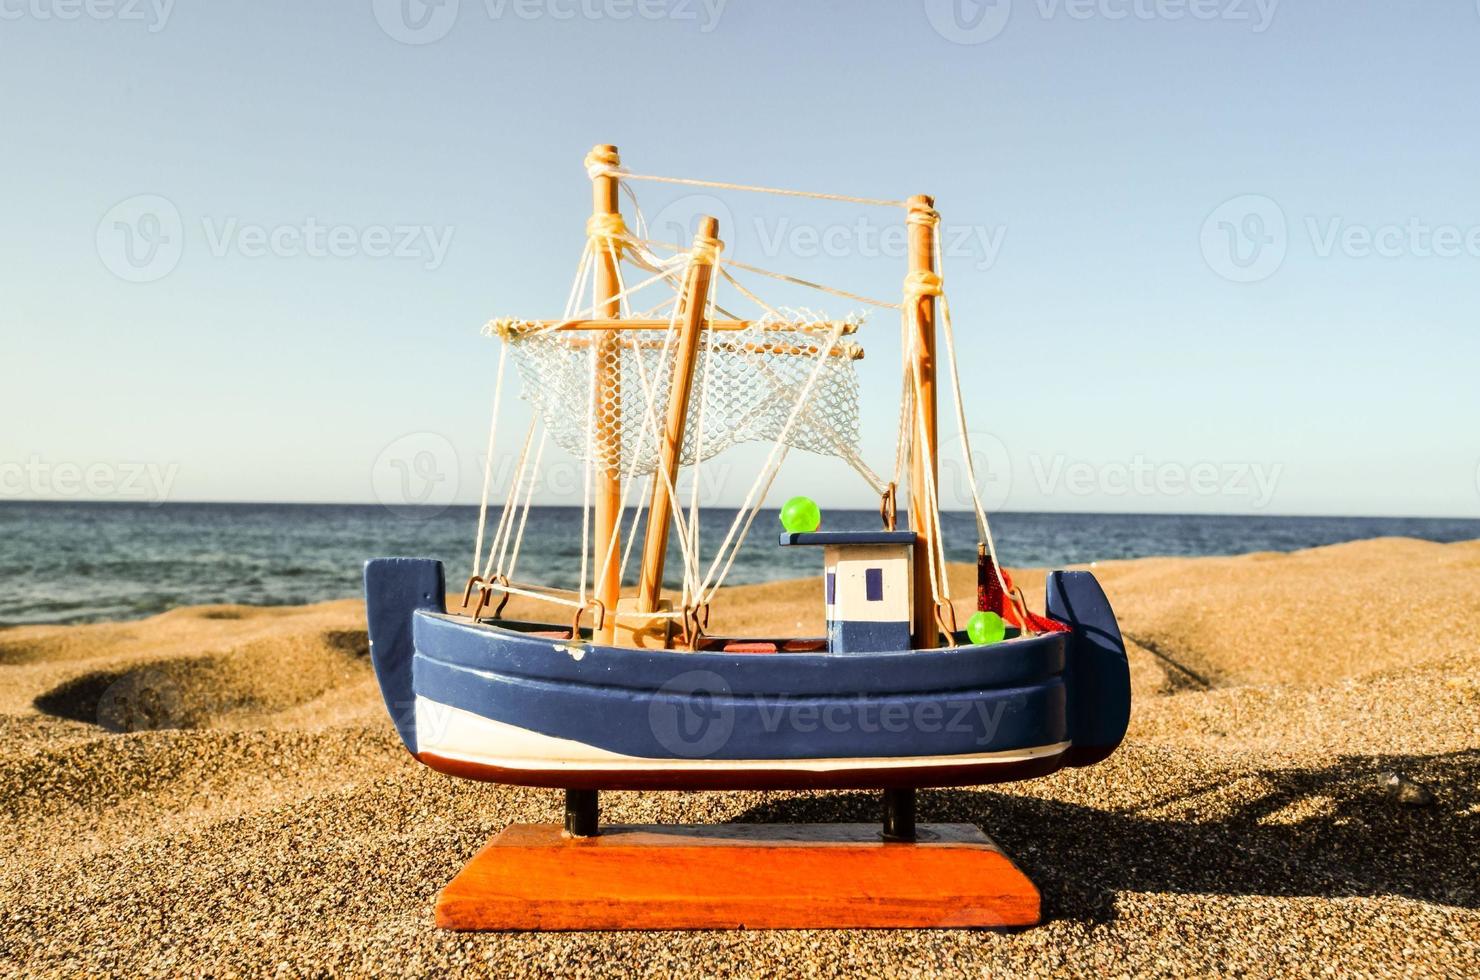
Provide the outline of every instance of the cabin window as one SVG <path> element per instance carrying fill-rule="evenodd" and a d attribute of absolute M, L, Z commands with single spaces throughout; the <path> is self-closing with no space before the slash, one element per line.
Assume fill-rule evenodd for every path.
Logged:
<path fill-rule="evenodd" d="M 866 597 L 868 601 L 883 601 L 883 568 L 868 568 L 865 572 Z"/>
<path fill-rule="evenodd" d="M 835 594 L 836 576 L 834 572 L 828 571 L 825 577 L 825 602 L 830 605 L 835 603 Z"/>

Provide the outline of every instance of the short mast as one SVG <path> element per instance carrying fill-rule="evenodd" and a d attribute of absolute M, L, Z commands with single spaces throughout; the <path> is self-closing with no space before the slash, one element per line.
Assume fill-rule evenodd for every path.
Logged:
<path fill-rule="evenodd" d="M 937 647 L 940 643 L 933 583 L 936 550 L 943 546 L 936 536 L 934 514 L 938 501 L 929 499 L 938 493 L 936 374 L 936 299 L 941 287 L 935 267 L 935 230 L 938 220 L 932 197 L 917 194 L 908 200 L 907 225 L 909 268 L 905 291 L 906 314 L 912 314 L 913 343 L 912 374 L 914 380 L 916 418 L 911 420 L 911 456 L 909 522 L 917 537 L 913 563 L 914 624 L 912 630 L 912 644 L 916 649 Z"/>
<path fill-rule="evenodd" d="M 658 610 L 674 503 L 669 488 L 676 487 L 690 398 L 713 273 L 715 256 L 719 247 L 717 218 L 706 216 L 701 220 L 683 293 L 673 369 L 659 460 L 652 484 L 636 609 L 644 614 Z"/>
<path fill-rule="evenodd" d="M 620 593 L 621 548 L 618 539 L 621 514 L 620 423 L 621 379 L 616 332 L 605 331 L 596 357 L 594 439 L 597 450 L 594 479 L 593 579 L 596 584 L 596 598 L 603 606 L 602 624 L 592 639 L 609 644 L 615 635 L 615 614 Z M 597 145 L 585 159 L 592 180 L 593 210 L 586 230 L 595 249 L 594 316 L 613 320 L 620 316 L 620 304 L 617 297 L 621 290 L 617 262 L 620 246 L 614 239 L 624 231 L 619 202 L 619 180 L 616 174 L 621 158 L 615 145 Z"/>

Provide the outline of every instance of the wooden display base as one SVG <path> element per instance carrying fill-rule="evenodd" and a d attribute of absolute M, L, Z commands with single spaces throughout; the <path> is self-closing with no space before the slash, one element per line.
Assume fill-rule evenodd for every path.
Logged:
<path fill-rule="evenodd" d="M 593 930 L 994 927 L 1031 925 L 1040 922 L 1040 896 L 1035 886 L 980 829 L 968 824 L 920 824 L 915 843 L 884 843 L 878 824 L 734 824 L 710 826 L 603 826 L 596 837 L 570 837 L 557 824 L 515 824 L 495 836 L 440 893 L 436 907 L 436 926 L 458 930 Z"/>

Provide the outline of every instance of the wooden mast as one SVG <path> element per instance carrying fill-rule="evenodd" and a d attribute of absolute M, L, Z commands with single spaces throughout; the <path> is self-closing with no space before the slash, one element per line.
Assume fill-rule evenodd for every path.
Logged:
<path fill-rule="evenodd" d="M 690 397 L 713 272 L 714 252 L 719 247 L 717 218 L 702 217 L 694 244 L 696 260 L 691 263 L 684 291 L 660 460 L 652 483 L 637 600 L 637 611 L 647 613 L 658 611 L 664 567 L 672 517 L 672 501 L 667 486 L 676 486 Z"/>
<path fill-rule="evenodd" d="M 935 537 L 935 527 L 928 507 L 926 478 L 938 488 L 936 376 L 936 288 L 929 288 L 936 280 L 934 248 L 935 213 L 933 197 L 918 194 L 909 199 L 907 225 L 909 265 L 905 302 L 914 306 L 914 358 L 912 366 L 916 387 L 916 410 L 923 419 L 923 440 L 920 421 L 912 420 L 909 521 L 918 538 L 913 557 L 913 616 L 912 644 L 915 649 L 939 646 L 939 633 L 935 617 L 935 599 L 932 587 L 932 554 L 942 545 Z"/>
<path fill-rule="evenodd" d="M 620 462 L 617 442 L 620 437 L 620 410 L 621 381 L 616 332 L 608 330 L 602 334 L 602 344 L 597 353 L 594 432 L 597 455 L 594 478 L 593 581 L 599 585 L 595 597 L 604 608 L 603 622 L 593 637 L 597 642 L 612 643 L 615 631 L 615 617 L 620 591 L 620 541 L 616 541 L 621 517 Z M 616 297 L 621 290 L 614 247 L 610 246 L 610 236 L 620 228 L 619 181 L 615 171 L 620 165 L 619 151 L 615 145 L 596 145 L 585 160 L 592 173 L 593 208 L 587 234 L 595 244 L 594 316 L 613 320 L 620 316 L 620 304 Z"/>

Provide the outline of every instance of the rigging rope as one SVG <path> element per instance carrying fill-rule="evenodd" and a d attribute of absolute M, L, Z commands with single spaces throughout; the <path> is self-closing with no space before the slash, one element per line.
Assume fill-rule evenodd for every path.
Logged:
<path fill-rule="evenodd" d="M 594 439 L 594 422 L 597 405 L 597 393 L 599 378 L 597 367 L 597 345 L 591 344 L 589 357 L 591 368 L 590 400 L 587 413 L 587 450 L 585 456 L 583 500 L 581 560 L 579 599 L 581 608 L 585 609 L 587 602 L 586 586 L 590 545 L 589 540 L 594 466 L 596 457 L 593 451 Z"/>
<path fill-rule="evenodd" d="M 614 177 L 621 181 L 636 180 L 721 189 L 860 204 L 870 206 L 902 208 L 908 206 L 906 201 L 871 198 L 847 195 L 804 191 L 699 179 L 640 174 L 634 173 L 616 164 L 613 155 L 591 153 L 586 158 L 587 174 L 593 179 L 604 176 Z"/>
<path fill-rule="evenodd" d="M 499 523 L 483 573 L 485 579 L 496 570 L 501 571 L 508 544 L 508 535 L 518 510 L 517 504 L 519 492 L 523 482 L 529 450 L 537 420 L 532 416 L 510 485 L 508 495 L 502 510 Z M 495 564 L 495 552 L 498 556 Z"/>
<path fill-rule="evenodd" d="M 482 546 L 486 523 L 488 502 L 493 464 L 492 464 L 507 353 L 507 346 L 501 346 L 489 433 L 485 453 L 485 461 L 478 523 L 472 567 L 472 575 L 477 576 L 482 556 Z"/>
<path fill-rule="evenodd" d="M 916 269 L 905 278 L 904 303 L 892 303 L 726 258 L 707 299 L 706 319 L 712 321 L 717 313 L 739 321 L 716 302 L 720 277 L 779 322 L 787 318 L 738 281 L 726 266 L 883 308 L 900 310 L 905 353 L 893 484 L 886 484 L 808 401 L 844 330 L 842 322 L 833 326 L 825 344 L 808 350 L 819 355 L 796 395 L 779 434 L 701 581 L 699 574 L 700 484 L 695 473 L 686 519 L 674 481 L 663 471 L 661 489 L 670 502 L 684 563 L 683 604 L 686 611 L 707 605 L 724 582 L 791 446 L 787 439 L 801 420 L 821 430 L 837 454 L 852 466 L 877 493 L 900 485 L 912 444 L 928 445 L 921 376 L 913 369 L 921 297 L 939 298 L 949 380 L 979 536 L 991 555 L 998 582 L 1010 596 L 977 484 L 971 445 L 968 437 L 950 309 L 940 273 Z M 714 259 L 699 242 L 691 249 L 649 239 L 646 220 L 628 181 L 640 180 L 908 209 L 908 223 L 930 225 L 935 269 L 941 268 L 939 213 L 898 201 L 632 173 L 617 166 L 615 153 L 594 152 L 586 160 L 591 177 L 610 176 L 633 203 L 636 214 L 636 234 L 629 230 L 619 212 L 594 215 L 587 224 L 587 238 L 561 322 L 537 332 L 546 333 L 596 310 L 594 283 L 598 248 L 612 261 L 620 291 L 605 301 L 617 303 L 619 315 L 631 316 L 629 297 L 662 281 L 682 291 L 693 261 Z M 597 344 L 590 344 L 591 385 L 586 438 L 580 586 L 573 601 L 553 590 L 513 587 L 508 581 L 516 567 L 549 430 L 543 430 L 521 508 L 519 500 L 535 424 L 532 420 L 485 567 L 504 580 L 487 587 L 586 609 L 594 468 L 597 455 L 593 444 L 597 406 Z M 931 592 L 937 605 L 951 600 L 941 521 L 938 481 L 929 466 L 924 468 L 921 500 L 911 502 L 931 528 L 928 558 Z M 644 399 L 636 446 L 620 496 L 618 515 L 625 514 L 627 494 L 638 481 L 635 466 L 648 434 L 660 434 L 654 410 L 662 385 L 650 380 L 642 357 L 633 358 Z M 492 458 L 510 337 L 506 336 L 499 362 L 474 557 L 475 576 L 481 561 L 492 476 Z M 697 460 L 703 458 L 714 351 L 707 346 L 698 414 Z M 658 364 L 665 364 L 677 329 L 680 295 L 674 295 L 642 314 L 647 318 L 673 304 Z M 655 474 L 648 479 L 617 574 L 626 569 Z M 620 272 L 623 258 L 653 275 L 628 288 Z M 621 531 L 610 539 L 601 575 L 605 577 Z M 764 363 L 760 364 L 774 391 L 782 380 Z M 590 307 L 580 306 L 588 281 L 594 298 Z M 685 612 L 651 613 L 647 618 L 677 618 Z M 663 259 L 652 248 L 674 249 L 678 254 Z M 591 583 L 599 593 L 603 581 Z"/>
<path fill-rule="evenodd" d="M 682 584 L 681 599 L 683 608 L 688 609 L 698 584 L 700 545 L 700 494 L 701 470 L 696 465 L 691 474 L 692 481 L 688 522 L 688 526 L 691 537 L 689 552 L 693 557 L 692 567 L 686 562 Z M 697 418 L 698 425 L 695 448 L 695 459 L 704 459 L 705 422 L 708 409 L 713 363 L 713 351 L 706 349 L 701 352 L 704 358 L 704 369 L 701 382 L 700 402 Z M 716 280 L 711 288 L 707 315 L 712 322 L 717 305 L 717 293 L 719 284 Z M 717 262 L 715 268 L 719 275 L 733 284 L 745 295 L 744 289 L 735 284 L 733 277 Z"/>
<path fill-rule="evenodd" d="M 521 547 L 531 508 L 533 495 L 540 470 L 540 464 L 548 438 L 548 430 L 542 430 L 541 438 L 537 451 L 524 503 L 513 551 L 507 569 L 498 569 L 507 578 L 512 579 L 515 574 Z"/>
<path fill-rule="evenodd" d="M 844 324 L 839 322 L 833 329 L 804 386 L 798 395 L 781 433 L 773 444 L 766 463 L 760 471 L 715 558 L 699 591 L 698 605 L 707 604 L 723 582 L 733 564 L 734 558 L 779 469 L 784 453 L 778 458 L 778 452 L 783 446 L 790 449 L 787 439 L 820 375 L 822 369 L 843 332 Z M 751 508 L 743 531 L 735 542 L 722 573 L 715 579 L 715 571 L 725 553 L 747 508 Z M 764 479 L 765 489 L 757 499 L 756 490 Z"/>
<path fill-rule="evenodd" d="M 725 264 L 732 267 L 804 287 L 813 289 L 882 308 L 899 310 L 903 305 L 862 295 L 738 261 L 728 257 Z M 673 249 L 681 247 L 665 241 L 644 239 L 629 239 L 640 246 L 655 246 Z"/>

